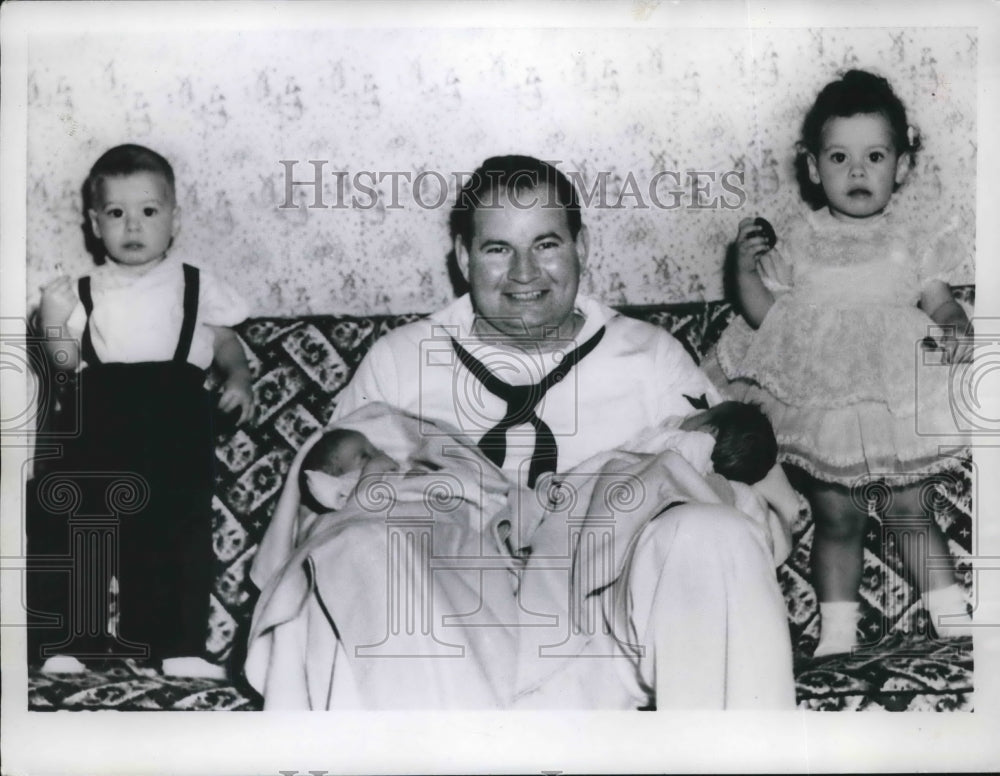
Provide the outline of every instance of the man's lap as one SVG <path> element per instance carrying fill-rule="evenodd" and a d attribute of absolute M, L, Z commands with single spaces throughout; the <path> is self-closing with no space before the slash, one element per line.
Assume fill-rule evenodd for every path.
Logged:
<path fill-rule="evenodd" d="M 520 595 L 515 599 L 512 574 L 502 569 L 475 572 L 433 571 L 434 557 L 427 566 L 398 564 L 385 531 L 367 525 L 338 538 L 345 548 L 376 542 L 385 550 L 386 563 L 366 571 L 386 581 L 385 596 L 392 590 L 419 596 L 429 572 L 433 580 L 431 604 L 426 622 L 393 620 L 394 616 L 420 616 L 419 601 L 382 601 L 367 595 L 366 644 L 360 644 L 348 622 L 337 623 L 354 677 L 360 676 L 362 697 L 367 682 L 378 682 L 380 705 L 393 685 L 400 687 L 399 705 L 420 708 L 423 695 L 429 707 L 506 706 L 544 708 L 637 708 L 646 704 L 655 684 L 654 643 L 639 643 L 622 650 L 622 635 L 609 633 L 607 610 L 597 595 L 586 602 L 581 619 L 570 621 L 570 562 L 532 560 L 521 577 Z M 662 592 L 685 595 L 682 590 L 663 591 L 664 584 L 702 591 L 701 596 L 721 598 L 706 608 L 726 611 L 734 605 L 725 599 L 738 596 L 741 608 L 763 609 L 765 618 L 779 593 L 761 530 L 735 510 L 719 505 L 684 504 L 669 510 L 644 526 L 627 576 L 631 641 L 655 640 L 666 617 L 671 640 L 684 641 L 684 626 L 700 631 L 686 607 L 665 607 Z M 339 592 L 327 582 L 318 588 L 333 613 L 360 600 L 341 587 L 342 606 L 330 604 Z M 394 588 L 389 582 L 394 562 L 410 582 Z M 380 554 L 370 546 L 360 555 L 371 560 Z M 674 650 L 675 660 L 685 662 L 687 653 Z M 516 667 L 504 653 L 513 649 L 516 653 Z M 371 639 L 373 622 L 383 637 Z M 747 570 L 754 570 L 759 580 L 745 578 Z M 478 682 L 484 691 L 469 691 Z M 692 653 L 692 668 L 699 663 Z"/>

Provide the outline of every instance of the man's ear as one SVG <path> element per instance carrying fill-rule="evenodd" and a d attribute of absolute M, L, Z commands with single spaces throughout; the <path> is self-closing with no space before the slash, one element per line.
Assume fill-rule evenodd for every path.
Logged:
<path fill-rule="evenodd" d="M 95 237 L 100 240 L 102 237 L 96 210 L 92 209 L 88 209 L 88 215 L 92 231 Z"/>
<path fill-rule="evenodd" d="M 180 230 L 181 220 L 181 209 L 179 206 L 175 206 L 173 212 L 171 228 L 171 237 L 175 239 Z"/>
<path fill-rule="evenodd" d="M 818 164 L 815 156 L 811 153 L 806 153 L 806 159 L 810 181 L 816 185 L 820 185 L 821 181 L 818 168 Z"/>
<path fill-rule="evenodd" d="M 586 262 L 589 254 L 589 233 L 585 224 L 581 226 L 576 238 L 575 243 L 579 264 L 581 269 L 586 266 Z"/>
<path fill-rule="evenodd" d="M 895 178 L 895 184 L 898 186 L 903 184 L 908 176 L 912 168 L 912 159 L 910 153 L 904 153 L 898 157 Z"/>
<path fill-rule="evenodd" d="M 463 277 L 468 284 L 469 281 L 469 253 L 465 245 L 461 235 L 457 235 L 454 240 L 454 250 L 458 267 Z"/>

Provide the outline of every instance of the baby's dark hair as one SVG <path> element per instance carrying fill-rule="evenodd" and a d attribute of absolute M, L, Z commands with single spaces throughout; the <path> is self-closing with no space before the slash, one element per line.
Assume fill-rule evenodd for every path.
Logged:
<path fill-rule="evenodd" d="M 324 471 L 330 458 L 337 450 L 342 443 L 360 433 L 351 429 L 335 428 L 325 432 L 309 450 L 303 459 L 299 474 L 299 483 L 302 502 L 311 510 L 315 512 L 329 511 L 313 497 L 307 482 L 306 471 Z"/>
<path fill-rule="evenodd" d="M 910 131 L 905 106 L 893 90 L 887 79 L 863 70 L 848 70 L 840 79 L 827 84 L 820 92 L 803 122 L 796 161 L 796 170 L 803 197 L 816 208 L 826 203 L 821 187 L 809 180 L 806 154 L 818 155 L 822 139 L 822 130 L 828 120 L 835 117 L 849 117 L 861 114 L 881 114 L 889 124 L 895 149 L 899 155 L 908 154 L 913 162 L 920 147 L 920 140 L 916 130 Z"/>
<path fill-rule="evenodd" d="M 172 197 L 174 196 L 175 182 L 174 172 L 170 164 L 163 156 L 148 148 L 135 144 L 124 144 L 112 148 L 104 153 L 92 166 L 85 185 L 85 192 L 92 207 L 99 202 L 100 186 L 105 178 L 121 177 L 143 172 L 147 172 L 161 175 L 169 185 Z"/>
<path fill-rule="evenodd" d="M 730 480 L 753 484 L 764 478 L 777 462 L 778 446 L 771 423 L 758 404 L 733 401 L 727 401 L 711 407 L 709 424 L 716 429 L 716 441 L 711 458 L 715 471 Z"/>

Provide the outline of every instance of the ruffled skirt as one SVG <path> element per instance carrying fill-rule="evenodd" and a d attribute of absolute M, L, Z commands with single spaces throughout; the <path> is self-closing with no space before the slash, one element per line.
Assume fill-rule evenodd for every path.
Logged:
<path fill-rule="evenodd" d="M 741 316 L 733 320 L 714 349 L 706 357 L 702 367 L 723 393 L 735 399 L 760 403 L 775 428 L 782 461 L 796 465 L 821 480 L 860 488 L 877 479 L 900 485 L 915 482 L 935 473 L 958 469 L 962 463 L 955 456 L 968 442 L 960 407 L 967 392 L 962 383 L 972 377 L 971 364 L 945 365 L 940 350 L 929 348 L 926 340 L 934 323 L 916 307 L 871 308 L 863 306 L 834 308 L 797 303 L 785 296 L 775 303 L 761 327 L 754 332 Z"/>

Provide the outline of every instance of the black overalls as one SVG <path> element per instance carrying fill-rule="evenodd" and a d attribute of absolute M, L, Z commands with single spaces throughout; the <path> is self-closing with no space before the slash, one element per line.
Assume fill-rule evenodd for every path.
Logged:
<path fill-rule="evenodd" d="M 214 447 L 212 400 L 204 386 L 205 372 L 187 361 L 197 317 L 199 286 L 198 269 L 184 264 L 184 316 L 174 357 L 166 362 L 102 363 L 94 351 L 90 333 L 90 319 L 93 309 L 89 276 L 79 280 L 79 295 L 88 316 L 80 348 L 87 367 L 80 372 L 79 397 L 81 432 L 78 439 L 68 444 L 59 468 L 63 477 L 77 480 L 82 499 L 75 516 L 52 513 L 52 497 L 47 497 L 34 531 L 29 530 L 29 552 L 52 556 L 61 552 L 92 559 L 85 583 L 75 575 L 49 575 L 48 584 L 37 585 L 32 609 L 65 615 L 67 628 L 39 631 L 47 647 L 40 655 L 38 633 L 31 661 L 58 653 L 85 657 L 104 652 L 160 658 L 204 655 L 214 558 L 212 547 L 212 501 Z M 105 622 L 81 623 L 80 595 L 100 595 L 101 590 L 80 591 L 80 587 L 102 587 L 111 574 L 118 579 L 118 638 L 109 638 Z M 114 529 L 94 539 L 67 525 L 110 523 Z M 105 550 L 112 540 L 118 552 L 87 552 L 87 542 Z M 102 611 L 90 618 L 102 621 Z M 93 563 L 96 556 L 112 558 Z"/>

